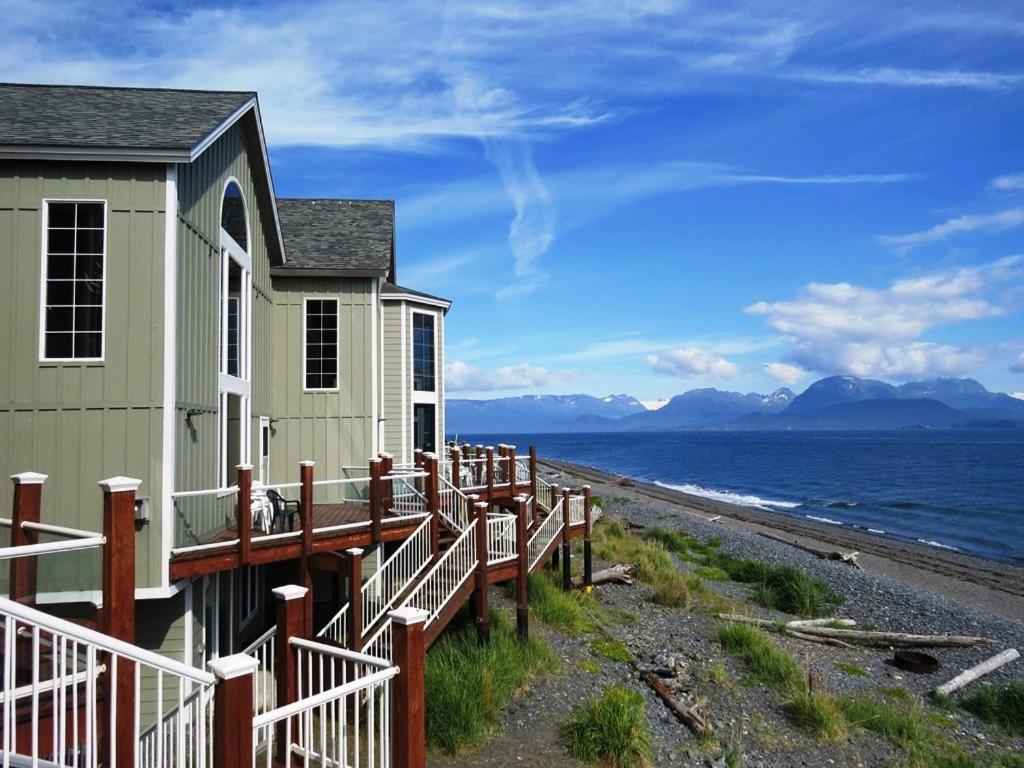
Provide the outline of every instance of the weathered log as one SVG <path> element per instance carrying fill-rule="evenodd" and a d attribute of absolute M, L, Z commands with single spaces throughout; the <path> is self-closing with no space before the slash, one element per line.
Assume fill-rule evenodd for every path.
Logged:
<path fill-rule="evenodd" d="M 636 565 L 629 565 L 619 564 L 596 572 L 592 574 L 592 584 L 597 585 L 607 583 L 619 583 L 631 585 L 635 582 L 631 575 Z M 578 576 L 573 578 L 573 585 L 577 587 L 582 586 L 582 576 Z"/>
<path fill-rule="evenodd" d="M 843 629 L 834 629 L 826 627 L 804 627 L 800 631 L 805 634 L 821 637 L 837 638 L 849 642 L 879 646 L 945 647 L 972 647 L 992 644 L 992 640 L 983 637 L 948 635 L 922 635 L 894 632 L 883 632 Z"/>
<path fill-rule="evenodd" d="M 948 695 L 960 689 L 1002 666 L 1015 660 L 1020 657 L 1020 653 L 1015 649 L 1007 649 L 972 667 L 962 672 L 947 682 L 937 687 L 932 691 L 932 695 L 941 696 Z"/>
<path fill-rule="evenodd" d="M 821 559 L 826 559 L 838 561 L 856 568 L 862 569 L 857 560 L 859 552 L 855 551 L 850 552 L 832 551 L 824 550 L 804 544 L 792 539 L 763 532 L 757 532 L 763 537 L 783 543 L 806 552 L 813 554 Z"/>
<path fill-rule="evenodd" d="M 787 624 L 786 635 L 798 639 L 813 643 L 843 648 L 850 649 L 855 646 L 838 639 L 826 637 L 818 637 L 795 630 L 789 629 Z"/>
<path fill-rule="evenodd" d="M 701 736 L 707 733 L 709 729 L 707 722 L 692 708 L 687 708 L 682 705 L 674 698 L 669 690 L 659 678 L 650 672 L 642 671 L 640 676 L 655 692 L 663 701 L 673 714 L 697 736 Z"/>
<path fill-rule="evenodd" d="M 794 629 L 798 630 L 804 627 L 823 626 L 834 626 L 851 627 L 856 626 L 857 622 L 851 619 L 821 618 L 813 619 L 793 620 L 786 623 L 787 629 Z"/>
<path fill-rule="evenodd" d="M 740 614 L 726 613 L 719 613 L 718 618 L 723 620 L 737 622 L 752 624 L 758 626 L 777 627 L 779 622 L 771 620 L 752 617 Z"/>

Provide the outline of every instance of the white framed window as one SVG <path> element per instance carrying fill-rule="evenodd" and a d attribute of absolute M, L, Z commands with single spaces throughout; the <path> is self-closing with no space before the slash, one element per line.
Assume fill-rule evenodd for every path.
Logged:
<path fill-rule="evenodd" d="M 303 343 L 303 388 L 308 391 L 337 391 L 339 387 L 339 301 L 335 298 L 304 298 Z"/>
<path fill-rule="evenodd" d="M 436 392 L 436 361 L 435 338 L 435 315 L 413 312 L 413 391 L 428 392 Z"/>
<path fill-rule="evenodd" d="M 48 199 L 43 201 L 40 336 L 40 361 L 102 361 L 104 356 L 105 300 L 107 231 L 107 204 L 105 200 L 66 200 Z"/>
<path fill-rule="evenodd" d="M 227 321 L 226 360 L 227 374 L 231 376 L 240 377 L 240 366 L 239 343 L 240 337 L 239 296 L 229 296 L 227 300 Z"/>

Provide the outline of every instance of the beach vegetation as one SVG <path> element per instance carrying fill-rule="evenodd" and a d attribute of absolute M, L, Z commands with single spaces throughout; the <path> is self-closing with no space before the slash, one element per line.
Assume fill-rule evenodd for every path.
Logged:
<path fill-rule="evenodd" d="M 593 631 L 602 611 L 592 596 L 579 591 L 563 591 L 557 577 L 545 569 L 541 570 L 528 576 L 528 595 L 530 612 L 544 623 L 567 634 L 572 635 Z M 506 595 L 514 598 L 516 586 L 513 580 L 506 587 Z"/>
<path fill-rule="evenodd" d="M 591 651 L 597 656 L 613 661 L 627 663 L 633 661 L 634 655 L 625 644 L 611 637 L 604 633 L 599 633 L 591 642 Z"/>
<path fill-rule="evenodd" d="M 587 659 L 579 662 L 578 667 L 583 671 L 593 674 L 601 674 L 601 667 L 594 661 L 590 659 Z"/>
<path fill-rule="evenodd" d="M 815 738 L 827 741 L 837 741 L 845 736 L 847 732 L 846 720 L 839 708 L 835 697 L 829 694 L 801 691 L 791 696 L 786 703 L 785 708 L 789 716 L 799 728 Z"/>
<path fill-rule="evenodd" d="M 475 627 L 468 625 L 444 634 L 426 655 L 424 675 L 425 679 L 426 735 L 428 745 L 445 753 L 454 755 L 478 743 L 495 726 L 503 709 L 516 693 L 523 688 L 534 675 L 555 670 L 556 660 L 548 645 L 534 635 L 524 642 L 517 640 L 514 626 L 503 612 L 490 611 L 491 631 L 489 644 L 483 645 L 478 642 Z"/>
<path fill-rule="evenodd" d="M 838 670 L 843 672 L 846 674 L 854 677 L 865 678 L 870 676 L 870 672 L 866 669 L 856 664 L 845 662 L 836 662 L 833 666 Z"/>
<path fill-rule="evenodd" d="M 613 768 L 641 768 L 652 763 L 653 753 L 643 697 L 636 692 L 621 686 L 609 686 L 601 695 L 578 707 L 561 729 L 561 736 L 572 758 L 589 763 L 600 762 Z"/>
<path fill-rule="evenodd" d="M 681 573 L 676 571 L 664 575 L 657 583 L 653 592 L 650 596 L 650 601 L 659 605 L 675 608 L 686 608 L 690 601 L 690 592 Z"/>
<path fill-rule="evenodd" d="M 694 570 L 694 573 L 701 578 L 713 581 L 728 581 L 730 576 L 723 570 L 714 566 L 700 566 Z"/>
<path fill-rule="evenodd" d="M 726 687 L 732 685 L 732 678 L 724 664 L 721 662 L 717 662 L 704 669 L 700 675 L 701 679 L 707 682 Z"/>
<path fill-rule="evenodd" d="M 748 679 L 753 682 L 767 684 L 786 692 L 797 691 L 803 682 L 803 672 L 793 656 L 777 646 L 765 632 L 748 624 L 736 623 L 724 626 L 718 633 L 718 642 L 728 651 L 743 660 L 748 672 Z"/>
<path fill-rule="evenodd" d="M 867 694 L 857 694 L 839 699 L 839 707 L 851 726 L 868 730 L 905 749 L 922 743 L 928 735 L 928 730 L 916 703 L 899 703 Z"/>
<path fill-rule="evenodd" d="M 962 707 L 986 722 L 995 725 L 1012 735 L 1024 735 L 1024 681 L 1015 681 L 1002 686 L 984 685 L 962 702 Z"/>

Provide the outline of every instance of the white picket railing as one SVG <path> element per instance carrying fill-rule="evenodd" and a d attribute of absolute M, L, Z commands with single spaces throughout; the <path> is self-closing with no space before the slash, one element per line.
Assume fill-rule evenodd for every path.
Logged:
<path fill-rule="evenodd" d="M 260 664 L 253 676 L 254 712 L 258 714 L 269 711 L 277 705 L 276 678 L 276 645 L 277 625 L 268 630 L 244 649 L 241 653 L 255 657 Z M 265 730 L 258 734 L 257 749 L 269 743 L 273 734 Z"/>
<path fill-rule="evenodd" d="M 486 457 L 463 459 L 460 464 L 460 485 L 463 489 L 472 488 L 479 488 L 486 487 L 487 483 L 487 461 Z"/>
<path fill-rule="evenodd" d="M 583 496 L 575 495 L 569 496 L 569 521 L 570 525 L 578 525 L 585 523 L 585 501 Z"/>
<path fill-rule="evenodd" d="M 281 751 L 286 767 L 297 765 L 327 768 L 388 768 L 391 764 L 391 681 L 400 671 L 388 661 L 298 638 L 290 638 L 290 642 L 297 652 L 298 701 L 253 717 L 254 765 L 278 766 L 274 753 Z M 285 739 L 286 749 L 276 750 L 274 742 L 280 735 Z M 270 743 L 260 747 L 262 733 L 272 734 Z"/>
<path fill-rule="evenodd" d="M 384 563 L 361 587 L 362 603 L 362 619 L 364 627 L 372 627 L 391 607 L 392 602 L 427 566 L 432 558 L 431 533 L 431 520 L 428 516 L 419 526 Z"/>
<path fill-rule="evenodd" d="M 509 469 L 510 461 L 509 457 L 495 455 L 493 458 L 493 474 L 495 487 L 505 487 L 510 485 L 511 479 Z"/>
<path fill-rule="evenodd" d="M 212 762 L 207 736 L 211 732 L 213 675 L 64 620 L 0 597 L 0 616 L 3 622 L 3 766 L 10 765 L 15 754 L 27 759 L 25 764 L 37 765 L 84 766 L 88 768 L 118 765 L 117 740 L 109 738 L 101 755 L 99 726 L 106 717 L 113 733 L 131 732 L 136 764 L 144 768 L 184 767 L 203 768 Z M 155 729 L 141 727 L 140 694 L 144 683 L 155 691 Z M 117 701 L 117 677 L 125 661 L 136 684 L 134 702 Z M 164 713 L 167 699 L 174 700 L 180 716 L 166 720 Z"/>
<path fill-rule="evenodd" d="M 562 501 L 560 499 L 531 537 L 528 546 L 529 567 L 531 572 L 535 568 L 541 556 L 553 539 L 561 533 L 563 527 L 562 514 Z"/>
<path fill-rule="evenodd" d="M 426 496 L 417 490 L 409 478 L 413 478 L 426 475 L 415 474 L 409 476 L 385 478 L 391 480 L 392 488 L 391 498 L 392 502 L 390 511 L 399 515 L 429 513 L 429 504 Z"/>
<path fill-rule="evenodd" d="M 529 456 L 517 456 L 515 463 L 516 485 L 531 484 L 530 460 Z"/>
<path fill-rule="evenodd" d="M 440 481 L 440 514 L 455 531 L 463 531 L 469 523 L 469 502 L 465 493 L 443 478 Z"/>
<path fill-rule="evenodd" d="M 551 508 L 551 497 L 552 485 L 548 482 L 538 473 L 537 478 L 537 489 L 536 487 L 537 496 L 536 500 L 541 509 L 549 512 Z"/>
<path fill-rule="evenodd" d="M 350 607 L 350 603 L 345 603 L 342 607 L 328 622 L 321 630 L 317 632 L 316 637 L 329 639 L 335 642 L 343 645 L 348 642 L 348 612 Z"/>
<path fill-rule="evenodd" d="M 495 514 L 488 516 L 487 521 L 488 565 L 516 558 L 517 553 L 516 538 L 516 515 Z"/>

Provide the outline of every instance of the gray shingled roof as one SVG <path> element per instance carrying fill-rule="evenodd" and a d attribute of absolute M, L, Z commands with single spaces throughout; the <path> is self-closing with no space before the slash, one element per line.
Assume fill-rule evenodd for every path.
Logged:
<path fill-rule="evenodd" d="M 381 290 L 382 296 L 386 297 L 390 295 L 406 295 L 450 304 L 452 300 L 409 288 L 390 282 L 385 282 Z"/>
<path fill-rule="evenodd" d="M 275 270 L 275 274 L 312 269 L 352 271 L 386 274 L 392 263 L 394 228 L 394 201 L 384 200 L 279 199 L 278 208 L 287 257 L 286 266 Z"/>
<path fill-rule="evenodd" d="M 191 150 L 242 106 L 255 97 L 255 93 L 160 89 L 0 84 L 0 146 L 114 148 L 138 150 Z"/>

